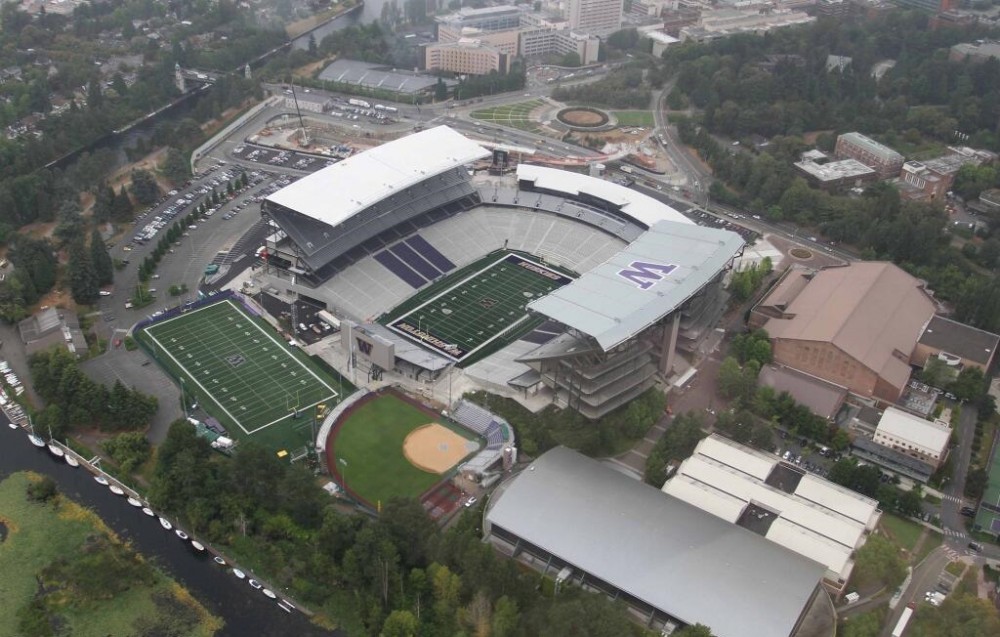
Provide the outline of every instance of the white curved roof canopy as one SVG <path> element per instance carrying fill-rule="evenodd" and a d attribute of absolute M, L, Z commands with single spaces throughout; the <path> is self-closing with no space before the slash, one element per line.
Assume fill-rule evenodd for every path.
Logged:
<path fill-rule="evenodd" d="M 694 225 L 692 221 L 671 207 L 651 197 L 617 184 L 578 173 L 569 172 L 564 170 L 533 165 L 521 164 L 517 167 L 517 180 L 533 182 L 535 187 L 564 194 L 571 197 L 583 194 L 605 201 L 620 208 L 621 212 L 647 228 L 660 221 L 673 221 Z"/>
<path fill-rule="evenodd" d="M 266 200 L 332 226 L 337 225 L 374 204 L 417 183 L 450 170 L 489 156 L 490 152 L 447 126 L 438 126 L 387 143 L 351 157 L 307 176 L 267 197 Z"/>

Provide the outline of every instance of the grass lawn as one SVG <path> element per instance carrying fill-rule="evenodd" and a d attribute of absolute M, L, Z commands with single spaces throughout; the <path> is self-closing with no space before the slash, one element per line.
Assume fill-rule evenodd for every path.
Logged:
<path fill-rule="evenodd" d="M 89 535 L 105 535 L 119 542 L 95 514 L 62 496 L 58 496 L 54 504 L 40 504 L 28 501 L 24 494 L 29 481 L 39 477 L 19 472 L 0 482 L 0 519 L 7 528 L 8 536 L 0 548 L 0 635 L 18 635 L 19 614 L 35 599 L 38 588 L 37 577 L 56 560 L 78 557 Z M 151 584 L 132 586 L 125 592 L 111 599 L 79 599 L 68 589 L 41 597 L 46 614 L 57 615 L 66 626 L 65 633 L 80 637 L 137 634 L 136 624 L 141 621 L 144 626 L 177 623 L 157 598 L 172 600 L 172 609 L 183 609 L 183 614 L 197 619 L 195 625 L 183 629 L 184 634 L 199 636 L 214 634 L 222 625 L 221 620 L 212 616 L 183 589 L 154 568 Z"/>
<path fill-rule="evenodd" d="M 946 571 L 951 574 L 957 577 L 961 576 L 965 570 L 966 566 L 964 562 L 957 561 L 955 562 L 950 562 L 946 567 Z"/>
<path fill-rule="evenodd" d="M 881 520 L 882 525 L 888 532 L 896 544 L 910 552 L 912 552 L 923 530 L 921 526 L 899 517 L 889 514 L 884 514 Z"/>
<path fill-rule="evenodd" d="M 914 565 L 918 564 L 932 551 L 941 545 L 943 538 L 941 534 L 935 531 L 929 531 L 924 541 L 916 555 L 914 556 L 913 563 Z"/>
<path fill-rule="evenodd" d="M 471 112 L 470 116 L 474 119 L 495 124 L 511 127 L 531 132 L 539 132 L 538 123 L 530 115 L 533 110 L 544 104 L 543 100 L 532 100 L 523 102 L 487 108 Z"/>
<path fill-rule="evenodd" d="M 434 417 L 415 407 L 393 394 L 386 394 L 364 404 L 352 413 L 340 426 L 333 443 L 333 448 L 337 461 L 335 469 L 339 472 L 347 489 L 374 506 L 393 497 L 416 498 L 442 479 L 441 475 L 419 469 L 408 461 L 403 454 L 403 444 L 407 435 L 418 427 L 435 421 Z"/>
<path fill-rule="evenodd" d="M 614 111 L 613 113 L 620 126 L 645 127 L 652 127 L 655 123 L 652 111 Z"/>

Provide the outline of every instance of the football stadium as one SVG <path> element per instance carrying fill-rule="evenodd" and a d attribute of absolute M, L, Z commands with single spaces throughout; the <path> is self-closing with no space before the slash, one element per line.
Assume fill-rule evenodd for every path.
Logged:
<path fill-rule="evenodd" d="M 743 238 L 732 232 L 698 226 L 668 205 L 629 188 L 584 174 L 522 163 L 506 174 L 503 151 L 491 152 L 448 127 L 440 126 L 394 140 L 311 174 L 265 198 L 260 211 L 270 228 L 257 277 L 262 291 L 280 302 L 307 302 L 338 317 L 341 352 L 351 368 L 404 385 L 430 383 L 456 371 L 471 384 L 516 398 L 535 397 L 575 410 L 595 419 L 630 401 L 657 382 L 686 370 L 685 355 L 697 351 L 722 314 L 726 299 L 721 280 L 743 249 Z"/>

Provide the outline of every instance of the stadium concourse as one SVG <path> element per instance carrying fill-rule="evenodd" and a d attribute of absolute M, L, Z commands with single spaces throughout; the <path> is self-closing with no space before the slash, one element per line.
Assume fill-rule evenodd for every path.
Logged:
<path fill-rule="evenodd" d="M 330 356 L 361 385 L 401 384 L 420 391 L 444 378 L 510 395 L 536 408 L 552 401 L 595 419 L 629 401 L 658 382 L 682 373 L 689 366 L 682 354 L 695 352 L 720 318 L 726 299 L 721 280 L 744 246 L 736 233 L 697 226 L 671 207 L 628 188 L 583 174 L 524 164 L 505 175 L 506 157 L 492 153 L 443 125 L 392 141 L 310 175 L 265 198 L 260 212 L 270 228 L 259 278 L 261 290 L 284 301 L 305 300 L 326 308 L 341 324 L 340 348 Z"/>

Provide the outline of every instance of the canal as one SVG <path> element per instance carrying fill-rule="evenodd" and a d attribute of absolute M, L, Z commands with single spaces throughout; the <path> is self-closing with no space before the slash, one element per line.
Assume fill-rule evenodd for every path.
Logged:
<path fill-rule="evenodd" d="M 285 613 L 276 603 L 234 576 L 229 568 L 219 566 L 205 553 L 196 553 L 189 543 L 179 540 L 173 532 L 164 530 L 155 517 L 149 517 L 127 503 L 124 497 L 116 496 L 95 481 L 92 474 L 83 468 L 73 468 L 44 449 L 32 447 L 24 430 L 9 428 L 7 418 L 0 411 L 0 480 L 15 472 L 29 470 L 52 477 L 57 483 L 61 493 L 96 512 L 123 540 L 131 541 L 134 548 L 186 588 L 211 612 L 225 620 L 225 627 L 217 634 L 221 637 L 281 637 L 292 635 L 299 637 L 346 637 L 342 631 L 329 632 L 314 626 L 299 612 Z"/>

